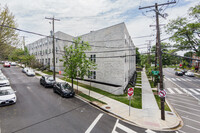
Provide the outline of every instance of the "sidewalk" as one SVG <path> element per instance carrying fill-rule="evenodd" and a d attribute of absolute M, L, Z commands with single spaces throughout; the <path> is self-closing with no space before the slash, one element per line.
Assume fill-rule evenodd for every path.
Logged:
<path fill-rule="evenodd" d="M 117 116 L 130 122 L 135 124 L 135 125 L 149 129 L 158 130 L 169 130 L 169 131 L 176 127 L 180 125 L 181 120 L 175 113 L 171 112 L 165 112 L 165 121 L 161 120 L 161 116 L 160 111 L 157 104 L 152 91 L 145 72 L 143 70 L 142 75 L 142 109 L 138 109 L 131 107 L 131 113 L 129 117 L 129 106 L 125 104 L 105 96 L 95 92 L 91 91 L 90 92 L 90 96 L 94 98 L 98 99 L 106 103 L 107 103 L 107 105 L 99 106 L 101 108 Z M 89 90 L 79 86 L 78 85 L 78 90 L 85 94 L 89 95 Z M 41 75 L 47 75 L 39 71 L 35 71 Z M 56 77 L 56 81 L 60 82 L 64 81 Z M 77 87 L 74 83 L 74 88 L 77 88 Z"/>

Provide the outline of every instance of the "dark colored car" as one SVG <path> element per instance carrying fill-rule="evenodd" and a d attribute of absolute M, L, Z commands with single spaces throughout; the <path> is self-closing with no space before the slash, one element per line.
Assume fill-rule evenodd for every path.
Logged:
<path fill-rule="evenodd" d="M 61 97 L 73 97 L 75 94 L 74 90 L 68 83 L 64 83 L 56 82 L 53 87 L 54 94 L 55 93 L 57 93 L 61 95 Z"/>
<path fill-rule="evenodd" d="M 183 72 L 179 71 L 177 71 L 176 70 L 175 75 L 179 76 L 183 76 Z"/>
<path fill-rule="evenodd" d="M 53 86 L 55 82 L 53 78 L 53 76 L 47 75 L 43 76 L 40 78 L 40 84 L 44 86 L 45 88 L 48 87 L 53 87 Z"/>
<path fill-rule="evenodd" d="M 180 71 L 183 73 L 184 76 L 186 72 L 187 74 L 187 70 L 184 69 Z"/>

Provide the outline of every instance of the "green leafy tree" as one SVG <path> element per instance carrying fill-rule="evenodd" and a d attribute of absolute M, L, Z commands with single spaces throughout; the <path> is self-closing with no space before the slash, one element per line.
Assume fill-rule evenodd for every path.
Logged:
<path fill-rule="evenodd" d="M 65 75 L 72 79 L 72 88 L 73 86 L 73 79 L 79 77 L 82 79 L 89 74 L 88 71 L 96 69 L 96 64 L 90 59 L 86 56 L 85 51 L 87 51 L 91 49 L 91 48 L 88 42 L 85 42 L 81 41 L 81 38 L 76 39 L 78 40 L 74 40 L 74 44 L 70 45 L 69 47 L 65 47 L 64 50 L 65 52 L 62 60 L 59 60 L 64 62 L 64 64 L 65 70 L 64 68 Z"/>
<path fill-rule="evenodd" d="M 17 26 L 16 21 L 15 23 L 14 15 L 10 12 L 8 7 L 7 6 L 3 7 L 0 4 L 0 50 L 1 48 L 0 54 L 1 58 L 7 58 L 9 57 L 5 57 L 9 55 L 4 51 L 11 51 L 12 49 L 12 47 L 7 46 L 10 45 L 17 45 L 19 41 L 18 40 L 18 35 L 15 30 L 7 27 L 3 27 L 3 26 L 7 26 L 16 28 Z"/>
<path fill-rule="evenodd" d="M 196 6 L 189 9 L 188 12 L 190 17 L 189 18 L 183 17 L 179 17 L 176 19 L 169 22 L 166 27 L 167 28 L 166 32 L 171 35 L 172 35 L 170 39 L 171 40 L 175 42 L 176 42 L 174 46 L 179 50 L 191 50 L 197 53 L 197 55 L 200 55 L 200 39 L 199 41 L 200 33 L 200 23 L 199 19 L 200 11 L 200 5 L 196 5 Z"/>
<path fill-rule="evenodd" d="M 141 57 L 139 56 L 141 56 L 139 52 L 139 48 L 136 48 L 136 63 L 137 65 L 141 65 Z"/>

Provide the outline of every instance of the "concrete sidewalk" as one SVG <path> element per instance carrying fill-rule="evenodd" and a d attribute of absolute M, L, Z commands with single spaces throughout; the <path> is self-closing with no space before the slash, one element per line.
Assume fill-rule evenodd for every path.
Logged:
<path fill-rule="evenodd" d="M 95 92 L 91 91 L 90 92 L 90 96 L 94 98 L 98 99 L 106 103 L 107 103 L 107 105 L 103 105 L 101 106 L 97 104 L 100 108 L 109 112 L 130 122 L 135 124 L 135 125 L 149 129 L 158 130 L 172 130 L 177 127 L 178 127 L 181 121 L 181 120 L 175 113 L 171 112 L 166 112 L 165 115 L 166 119 L 165 121 L 161 120 L 161 116 L 160 111 L 157 104 L 152 91 L 145 72 L 143 70 L 142 75 L 142 109 L 138 109 L 131 107 L 131 113 L 129 117 L 129 106 L 125 104 L 105 96 Z M 78 86 L 78 90 L 85 94 L 89 95 L 89 90 L 82 87 Z M 47 75 L 39 71 L 35 71 L 41 75 Z M 56 81 L 60 82 L 64 81 L 56 77 Z M 76 84 L 75 86 L 74 84 L 74 88 L 77 88 Z"/>

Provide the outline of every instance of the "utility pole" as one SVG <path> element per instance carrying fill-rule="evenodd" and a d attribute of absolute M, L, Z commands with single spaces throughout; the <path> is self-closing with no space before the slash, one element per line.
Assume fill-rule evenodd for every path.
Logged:
<path fill-rule="evenodd" d="M 45 19 L 53 20 L 52 21 L 52 30 L 53 44 L 53 78 L 56 82 L 55 73 L 55 42 L 54 29 L 54 21 L 61 21 L 59 19 L 55 19 L 53 15 L 53 18 L 49 18 L 45 17 Z"/>
<path fill-rule="evenodd" d="M 143 7 L 138 8 L 141 9 L 151 8 L 155 7 L 155 10 L 154 10 L 156 14 L 156 21 L 157 37 L 157 41 L 158 49 L 157 53 L 158 52 L 159 63 L 159 67 L 160 83 L 160 90 L 164 90 L 163 82 L 163 78 L 162 63 L 162 54 L 160 40 L 160 35 L 159 20 L 159 15 L 163 17 L 165 16 L 161 14 L 160 15 L 158 8 L 158 6 L 162 6 L 176 3 L 176 1 L 172 2 L 171 2 L 160 4 L 155 3 L 155 5 Z M 165 97 L 161 97 L 161 119 L 164 120 L 165 120 L 165 111 L 164 109 Z"/>
<path fill-rule="evenodd" d="M 151 53 L 150 49 L 151 51 L 151 42 L 154 40 L 145 40 L 149 42 L 147 45 L 147 46 L 148 60 L 147 58 L 148 62 L 148 64 L 151 64 L 150 51 Z"/>

